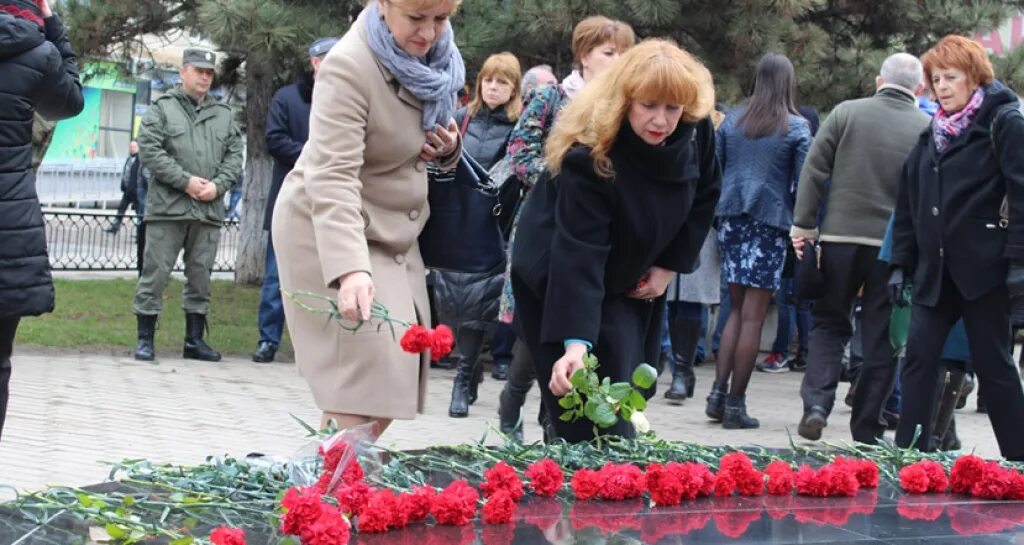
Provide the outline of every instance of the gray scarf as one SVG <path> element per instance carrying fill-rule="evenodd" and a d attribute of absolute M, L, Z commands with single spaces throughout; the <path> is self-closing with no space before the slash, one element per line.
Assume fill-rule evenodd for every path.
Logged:
<path fill-rule="evenodd" d="M 463 60 L 454 40 L 453 32 L 450 23 L 446 24 L 445 31 L 424 58 L 413 57 L 401 49 L 396 43 L 379 10 L 379 2 L 374 1 L 365 9 L 365 20 L 369 46 L 380 62 L 395 76 L 399 83 L 423 102 L 423 130 L 432 130 L 436 124 L 446 128 L 456 110 L 457 92 L 464 87 L 466 73 Z"/>

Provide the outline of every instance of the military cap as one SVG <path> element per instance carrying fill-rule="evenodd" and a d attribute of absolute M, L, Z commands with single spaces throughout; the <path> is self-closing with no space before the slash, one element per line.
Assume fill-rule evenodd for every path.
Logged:
<path fill-rule="evenodd" d="M 321 57 L 327 54 L 330 49 L 339 41 L 337 37 L 327 37 L 318 39 L 311 44 L 308 51 L 310 57 Z"/>
<path fill-rule="evenodd" d="M 184 51 L 182 64 L 194 66 L 198 68 L 211 69 L 216 69 L 216 55 L 211 51 L 205 49 L 195 48 L 189 48 Z"/>

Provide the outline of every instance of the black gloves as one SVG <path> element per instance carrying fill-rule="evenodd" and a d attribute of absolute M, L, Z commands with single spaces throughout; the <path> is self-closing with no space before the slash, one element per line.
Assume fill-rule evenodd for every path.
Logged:
<path fill-rule="evenodd" d="M 1007 286 L 1011 297 L 1015 297 L 1024 294 L 1024 264 L 1019 264 L 1011 263 L 1007 276 Z"/>
<path fill-rule="evenodd" d="M 896 267 L 891 270 L 888 285 L 888 289 L 889 299 L 892 305 L 899 307 L 906 306 L 908 302 L 904 297 L 904 290 L 906 282 L 902 268 Z M 1024 269 L 1021 269 L 1021 286 L 1024 290 Z"/>

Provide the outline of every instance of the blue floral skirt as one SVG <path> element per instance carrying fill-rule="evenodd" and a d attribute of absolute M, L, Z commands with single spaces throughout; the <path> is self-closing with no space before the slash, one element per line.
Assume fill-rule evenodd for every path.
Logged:
<path fill-rule="evenodd" d="M 763 224 L 747 216 L 735 216 L 721 219 L 718 234 L 722 263 L 723 282 L 774 291 L 779 289 L 787 251 L 787 233 L 777 228 Z"/>

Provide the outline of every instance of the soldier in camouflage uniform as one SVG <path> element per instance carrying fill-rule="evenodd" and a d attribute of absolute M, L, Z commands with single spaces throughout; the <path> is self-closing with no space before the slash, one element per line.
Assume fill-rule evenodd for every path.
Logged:
<path fill-rule="evenodd" d="M 145 221 L 147 233 L 143 270 L 138 283 L 134 304 L 138 325 L 138 343 L 134 358 L 152 361 L 155 357 L 153 340 L 157 317 L 162 310 L 162 296 L 179 253 L 184 250 L 186 280 L 183 305 L 186 316 L 186 331 L 183 357 L 208 361 L 219 361 L 221 356 L 203 341 L 210 299 L 210 280 L 225 212 L 223 196 L 233 185 L 242 166 L 243 143 L 230 106 L 207 94 L 214 78 L 215 57 L 212 52 L 200 49 L 189 49 L 184 52 L 180 86 L 155 100 L 143 118 L 138 139 L 142 163 L 150 170 L 151 178 L 145 205 Z"/>

